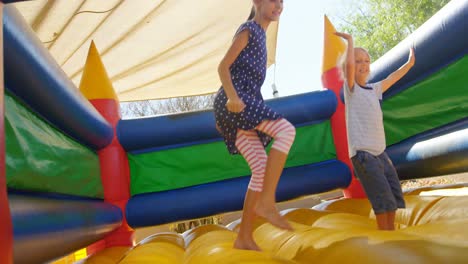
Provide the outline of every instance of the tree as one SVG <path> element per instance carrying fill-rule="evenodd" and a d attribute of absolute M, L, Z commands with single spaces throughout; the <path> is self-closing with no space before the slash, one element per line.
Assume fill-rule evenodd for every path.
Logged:
<path fill-rule="evenodd" d="M 162 105 L 162 110 L 168 113 L 173 113 L 193 111 L 200 110 L 208 109 L 213 107 L 214 94 L 210 94 L 212 95 L 198 96 L 182 97 L 176 98 L 172 98 L 165 101 Z"/>
<path fill-rule="evenodd" d="M 346 32 L 352 34 L 355 42 L 355 46 L 360 46 L 367 49 L 372 59 L 375 60 L 379 58 L 405 38 L 414 31 L 451 0 L 414 0 L 410 1 L 406 0 L 361 0 L 359 6 L 355 8 L 344 17 L 339 17 L 341 21 L 337 26 L 338 31 Z"/>
<path fill-rule="evenodd" d="M 122 119 L 130 118 L 175 113 L 186 112 L 206 109 L 213 108 L 214 94 L 209 95 L 195 96 L 182 97 L 158 100 L 151 100 L 121 103 Z"/>

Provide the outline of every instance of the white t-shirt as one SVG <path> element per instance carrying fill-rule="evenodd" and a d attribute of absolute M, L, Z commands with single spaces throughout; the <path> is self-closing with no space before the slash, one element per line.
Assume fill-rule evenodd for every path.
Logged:
<path fill-rule="evenodd" d="M 353 91 L 351 92 L 348 87 L 347 82 L 345 81 L 344 88 L 345 107 L 347 134 L 349 147 L 349 156 L 353 158 L 357 150 L 366 151 L 376 156 L 384 152 L 386 146 L 383 122 L 383 116 L 380 103 L 382 99 L 382 86 L 381 82 L 366 85 L 366 87 L 361 87 L 355 82 Z"/>

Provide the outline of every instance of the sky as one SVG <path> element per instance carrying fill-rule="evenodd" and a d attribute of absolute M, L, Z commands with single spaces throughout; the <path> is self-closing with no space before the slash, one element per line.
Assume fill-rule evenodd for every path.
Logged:
<path fill-rule="evenodd" d="M 358 3 L 358 0 L 286 0 L 284 3 L 284 9 L 280 19 L 277 45 L 276 64 L 270 67 L 267 72 L 267 76 L 264 84 L 262 88 L 262 94 L 265 99 L 273 98 L 272 85 L 275 82 L 280 97 L 313 91 L 322 89 L 321 79 L 322 57 L 323 53 L 324 15 L 327 15 L 331 22 L 336 26 L 342 23 L 341 17 L 354 5 Z"/>

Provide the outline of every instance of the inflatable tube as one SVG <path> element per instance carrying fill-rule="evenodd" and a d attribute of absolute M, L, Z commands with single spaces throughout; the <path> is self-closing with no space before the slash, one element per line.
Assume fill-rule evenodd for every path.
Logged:
<path fill-rule="evenodd" d="M 125 120 L 121 120 L 118 125 L 118 138 L 125 150 L 129 152 L 147 149 L 155 150 L 203 143 L 215 140 L 221 140 L 220 136 L 215 127 L 215 122 L 212 110 L 202 111 L 155 117 Z M 281 113 L 292 123 L 297 126 L 304 125 L 329 119 L 334 112 L 337 104 L 336 99 L 332 91 L 327 90 L 291 96 L 270 100 L 265 102 L 271 107 Z"/>
<path fill-rule="evenodd" d="M 241 210 L 245 193 L 250 177 L 238 178 L 169 191 L 154 193 L 143 194 L 132 197 L 127 204 L 126 215 L 129 225 L 134 228 L 163 224 L 186 219 L 192 219 L 225 212 Z M 348 186 L 351 180 L 350 170 L 343 162 L 332 160 L 316 164 L 286 168 L 281 176 L 277 191 L 277 201 L 285 201 L 305 195 L 324 192 Z"/>
<path fill-rule="evenodd" d="M 387 151 L 397 170 L 401 180 L 445 175 L 464 172 L 468 171 L 468 117 L 462 120 L 415 136 L 389 147 Z"/>
<path fill-rule="evenodd" d="M 468 34 L 465 33 L 468 26 L 468 19 L 465 18 L 468 13 L 468 1 L 451 1 L 437 13 L 412 34 L 372 64 L 371 71 L 370 82 L 374 82 L 386 78 L 389 74 L 397 69 L 407 61 L 410 47 L 414 47 L 417 62 L 410 72 L 395 84 L 384 94 L 384 98 L 390 97 L 411 86 L 415 82 L 432 74 L 436 71 L 459 59 L 467 54 L 468 50 Z"/>
<path fill-rule="evenodd" d="M 1 0 L 2 3 L 7 4 L 12 3 L 26 1 L 30 1 L 28 0 Z"/>
<path fill-rule="evenodd" d="M 40 42 L 14 6 L 5 6 L 4 11 L 4 47 L 5 81 L 6 88 L 28 105 L 31 109 L 50 123 L 81 143 L 93 149 L 97 150 L 108 145 L 112 141 L 113 131 L 110 125 L 83 96 Z"/>
<path fill-rule="evenodd" d="M 14 193 L 9 195 L 9 199 L 14 229 L 14 255 L 15 263 L 42 263 L 67 254 L 80 249 L 90 244 L 103 238 L 109 233 L 121 225 L 122 217 L 122 213 L 118 207 L 103 202 L 98 200 L 74 198 L 64 198 L 64 196 L 42 196 L 20 193 Z"/>

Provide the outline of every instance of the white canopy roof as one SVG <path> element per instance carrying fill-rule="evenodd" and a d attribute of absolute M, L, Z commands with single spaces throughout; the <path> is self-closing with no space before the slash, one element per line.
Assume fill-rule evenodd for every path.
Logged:
<path fill-rule="evenodd" d="M 252 0 L 66 0 L 35 0 L 15 4 L 42 42 L 73 82 L 78 86 L 91 40 L 94 40 L 120 101 L 131 101 L 206 94 L 214 92 L 219 88 L 220 82 L 217 73 L 217 66 L 227 50 L 238 27 L 249 15 L 252 4 Z M 269 65 L 274 62 L 278 24 L 270 25 L 268 35 Z"/>

